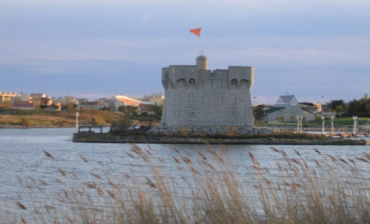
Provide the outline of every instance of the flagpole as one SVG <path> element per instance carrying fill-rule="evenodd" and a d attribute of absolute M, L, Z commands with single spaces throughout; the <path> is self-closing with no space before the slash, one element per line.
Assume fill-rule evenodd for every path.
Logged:
<path fill-rule="evenodd" d="M 203 45 L 202 36 L 200 36 L 201 46 L 201 55 L 204 55 L 203 50 Z"/>

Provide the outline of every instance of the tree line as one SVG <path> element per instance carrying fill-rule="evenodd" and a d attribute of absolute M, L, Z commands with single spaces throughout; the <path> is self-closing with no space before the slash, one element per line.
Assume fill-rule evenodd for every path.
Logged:
<path fill-rule="evenodd" d="M 367 94 L 365 94 L 363 98 L 359 99 L 354 99 L 347 102 L 346 102 L 342 99 L 336 100 L 332 100 L 325 104 L 326 108 L 325 110 L 328 112 L 334 112 L 342 116 L 355 116 L 370 117 L 370 99 L 369 99 Z"/>

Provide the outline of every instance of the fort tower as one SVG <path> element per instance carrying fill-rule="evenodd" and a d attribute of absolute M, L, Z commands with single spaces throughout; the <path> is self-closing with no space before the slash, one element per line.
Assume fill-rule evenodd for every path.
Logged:
<path fill-rule="evenodd" d="M 246 127 L 253 127 L 254 123 L 251 100 L 250 90 L 253 84 L 253 80 L 254 76 L 253 67 L 235 66 L 229 66 L 226 70 L 217 69 L 213 71 L 208 70 L 208 59 L 204 55 L 196 57 L 196 65 L 172 65 L 168 67 L 162 68 L 162 83 L 165 90 L 165 99 L 161 122 L 161 126 L 166 127 L 218 127 L 223 126 Z"/>

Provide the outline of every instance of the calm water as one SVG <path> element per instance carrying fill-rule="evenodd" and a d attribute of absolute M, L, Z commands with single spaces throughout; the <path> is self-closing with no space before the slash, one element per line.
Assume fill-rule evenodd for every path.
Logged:
<path fill-rule="evenodd" d="M 114 175 L 121 175 L 122 167 L 129 166 L 133 159 L 124 153 L 132 147 L 128 144 L 101 144 L 71 143 L 72 135 L 76 130 L 72 128 L 66 128 L 64 129 L 0 129 L 0 201 L 5 201 L 10 202 L 20 200 L 26 203 L 29 199 L 23 196 L 19 196 L 25 193 L 25 187 L 19 184 L 17 178 L 18 177 L 27 182 L 32 181 L 30 177 L 36 180 L 42 180 L 49 183 L 45 190 L 55 190 L 53 183 L 57 186 L 56 178 L 62 177 L 56 168 L 60 167 L 68 173 L 74 173 L 81 177 L 80 181 L 84 182 L 97 181 L 89 173 L 95 173 L 104 175 L 103 170 L 99 162 L 107 165 Z M 357 156 L 362 157 L 364 152 L 370 152 L 370 146 L 285 146 L 241 145 L 229 145 L 229 156 L 233 159 L 236 169 L 243 169 L 244 165 L 252 164 L 247 152 L 252 152 L 262 166 L 268 167 L 272 170 L 276 169 L 276 161 L 281 159 L 281 155 L 270 149 L 273 147 L 283 150 L 293 157 L 295 156 L 293 149 L 297 150 L 308 160 L 315 158 L 318 154 L 312 149 L 316 148 L 324 154 L 328 154 L 339 157 Z M 179 156 L 172 148 L 173 146 L 182 151 L 187 151 L 196 158 L 196 149 L 203 151 L 206 145 L 150 145 L 156 150 L 158 155 L 164 157 L 166 162 L 164 163 L 167 169 L 175 179 L 180 177 L 175 174 L 178 172 L 177 166 L 171 156 Z M 139 175 L 144 176 L 148 170 L 146 166 L 144 168 L 132 171 L 131 175 Z M 45 156 L 43 150 L 47 151 L 53 155 L 55 159 L 53 160 Z M 89 162 L 85 163 L 80 157 L 80 154 L 87 158 Z M 144 144 L 138 145 L 142 148 L 147 148 L 148 146 Z M 215 148 L 221 147 L 219 146 L 212 146 Z"/>

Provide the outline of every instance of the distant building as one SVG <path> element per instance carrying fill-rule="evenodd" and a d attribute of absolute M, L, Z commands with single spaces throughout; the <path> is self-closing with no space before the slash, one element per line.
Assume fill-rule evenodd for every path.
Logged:
<path fill-rule="evenodd" d="M 124 102 L 122 101 L 117 100 L 115 97 L 112 97 L 109 102 L 109 107 L 113 110 L 111 111 L 115 112 L 119 111 L 119 107 L 124 106 Z"/>
<path fill-rule="evenodd" d="M 302 102 L 300 102 L 299 105 L 301 106 L 302 110 L 304 110 L 315 114 L 322 113 L 322 105 L 319 103 Z"/>
<path fill-rule="evenodd" d="M 27 101 L 16 101 L 18 102 L 14 102 L 12 106 L 13 109 L 29 110 L 33 110 L 34 108 L 34 107 L 33 103 L 31 103 Z"/>
<path fill-rule="evenodd" d="M 107 98 L 101 98 L 94 100 L 100 103 L 100 105 L 102 105 L 104 107 L 109 107 L 109 103 L 111 99 Z"/>
<path fill-rule="evenodd" d="M 54 103 L 58 103 L 58 102 L 62 104 L 62 106 L 65 106 L 70 103 L 71 104 L 74 106 L 78 107 L 79 105 L 79 101 L 73 97 L 68 95 L 66 96 L 65 97 L 65 98 L 60 97 L 58 98 L 54 98 L 53 96 L 52 100 Z"/>
<path fill-rule="evenodd" d="M 32 102 L 32 97 L 31 99 L 30 95 L 26 94 L 22 92 L 21 92 L 17 100 L 18 101 L 28 102 Z"/>
<path fill-rule="evenodd" d="M 83 109 L 91 109 L 98 110 L 106 106 L 102 105 L 97 101 L 92 101 L 90 102 L 83 102 L 80 104 L 80 108 Z"/>
<path fill-rule="evenodd" d="M 43 93 L 31 93 L 30 96 L 33 100 L 34 99 L 46 98 L 46 95 Z"/>
<path fill-rule="evenodd" d="M 58 107 L 56 109 L 56 110 L 61 111 L 62 105 L 60 102 L 54 102 L 54 106 Z"/>
<path fill-rule="evenodd" d="M 80 104 L 83 102 L 89 102 L 89 99 L 87 98 L 76 98 L 76 99 L 79 103 Z"/>
<path fill-rule="evenodd" d="M 0 104 L 4 102 L 13 102 L 17 100 L 15 99 L 17 99 L 19 95 L 15 93 L 9 92 L 0 92 Z"/>
<path fill-rule="evenodd" d="M 275 105 L 275 106 L 271 108 L 264 111 L 264 121 L 269 123 L 276 122 L 281 118 L 283 117 L 286 122 L 292 122 L 296 121 L 296 117 L 298 116 L 302 116 L 306 119 L 304 120 L 307 121 L 315 120 L 315 114 L 311 112 L 303 110 L 294 95 L 282 95 L 278 100 Z M 291 118 L 293 115 L 293 121 Z"/>
<path fill-rule="evenodd" d="M 52 105 L 52 102 L 51 97 L 46 95 L 47 94 L 41 93 L 31 93 L 29 97 L 29 101 L 32 102 L 35 108 L 42 107 L 47 107 Z M 24 96 L 24 100 L 26 100 L 27 96 Z"/>
<path fill-rule="evenodd" d="M 143 96 L 144 97 L 140 99 L 143 101 L 145 101 L 154 103 L 158 105 L 163 105 L 165 97 L 160 93 L 156 93 L 158 94 L 154 94 Z"/>
<path fill-rule="evenodd" d="M 49 96 L 49 98 L 46 97 L 42 97 L 41 99 L 40 97 L 40 105 L 49 106 L 51 106 L 53 101 L 52 101 Z"/>
<path fill-rule="evenodd" d="M 127 106 L 138 107 L 140 113 L 142 112 L 146 112 L 148 107 L 155 104 L 154 102 L 149 102 L 141 100 L 136 99 L 129 97 L 121 95 L 118 95 L 114 97 L 113 102 L 114 102 L 116 103 L 113 103 L 117 105 L 121 104 L 119 102 L 123 102 L 122 103 L 123 105 L 121 106 Z M 116 102 L 114 101 L 120 101 L 118 102 Z"/>

